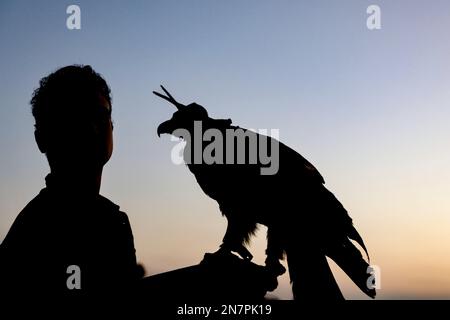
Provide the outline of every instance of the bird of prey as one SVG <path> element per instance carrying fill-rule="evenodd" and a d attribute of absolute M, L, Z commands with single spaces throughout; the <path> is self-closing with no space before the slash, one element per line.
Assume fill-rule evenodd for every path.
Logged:
<path fill-rule="evenodd" d="M 160 124 L 157 129 L 158 136 L 162 134 L 170 134 L 187 141 L 183 154 L 185 162 L 203 191 L 218 203 L 221 212 L 228 219 L 228 226 L 218 253 L 235 252 L 245 259 L 253 259 L 246 246 L 260 224 L 267 226 L 266 267 L 277 276 L 287 271 L 280 262 L 286 256 L 294 299 L 304 300 L 319 299 L 337 300 L 344 299 L 329 266 L 326 257 L 331 258 L 352 280 L 364 293 L 373 298 L 376 294 L 373 284 L 369 283 L 368 264 L 352 240 L 359 244 L 369 258 L 366 247 L 346 210 L 336 197 L 324 186 L 325 182 L 322 176 L 314 166 L 296 151 L 273 138 L 233 125 L 231 119 L 218 119 L 210 118 L 205 108 L 195 103 L 185 105 L 177 102 L 165 88 L 160 86 L 166 95 L 153 91 L 155 95 L 168 101 L 177 108 L 171 119 Z M 267 161 L 263 163 L 262 159 L 250 159 L 255 150 L 277 152 L 278 169 L 272 174 L 262 174 L 262 169 L 267 167 Z M 202 154 L 209 152 L 217 161 L 193 161 L 198 151 Z M 244 150 L 236 141 L 236 135 L 226 134 L 237 131 L 244 135 Z M 200 131 L 204 136 L 209 131 L 208 139 L 199 140 L 191 138 Z M 239 153 L 243 151 L 248 152 L 238 161 Z M 221 142 L 211 148 L 213 142 Z"/>

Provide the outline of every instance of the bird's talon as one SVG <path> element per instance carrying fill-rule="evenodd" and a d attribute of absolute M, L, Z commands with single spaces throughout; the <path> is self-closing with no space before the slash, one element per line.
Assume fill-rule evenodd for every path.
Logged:
<path fill-rule="evenodd" d="M 230 254 L 231 252 L 231 250 L 229 250 L 223 247 L 220 247 L 217 251 L 212 254 L 215 255 L 223 255 Z"/>

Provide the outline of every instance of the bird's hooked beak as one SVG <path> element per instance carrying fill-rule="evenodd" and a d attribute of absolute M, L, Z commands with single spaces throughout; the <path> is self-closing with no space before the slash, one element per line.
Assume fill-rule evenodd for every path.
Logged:
<path fill-rule="evenodd" d="M 175 129 L 173 125 L 173 121 L 171 120 L 167 120 L 159 125 L 157 129 L 157 134 L 159 138 L 161 134 L 172 134 L 172 133 Z"/>

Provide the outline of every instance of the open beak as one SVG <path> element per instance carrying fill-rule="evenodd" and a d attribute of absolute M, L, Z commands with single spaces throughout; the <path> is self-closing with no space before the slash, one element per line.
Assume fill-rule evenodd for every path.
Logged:
<path fill-rule="evenodd" d="M 159 138 L 161 134 L 171 134 L 174 130 L 173 125 L 171 120 L 168 120 L 162 123 L 158 126 L 157 131 L 157 132 Z"/>

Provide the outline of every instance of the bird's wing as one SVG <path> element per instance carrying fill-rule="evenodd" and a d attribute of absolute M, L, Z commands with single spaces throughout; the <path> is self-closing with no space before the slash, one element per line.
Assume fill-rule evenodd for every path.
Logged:
<path fill-rule="evenodd" d="M 316 185 L 320 186 L 324 183 L 324 179 L 317 169 L 307 160 L 297 152 L 272 137 L 264 140 L 269 144 L 278 143 L 278 152 L 270 153 L 266 154 L 273 161 L 277 162 L 278 170 L 272 175 L 266 175 L 262 174 L 262 168 L 266 168 L 269 166 L 266 162 L 264 165 L 259 157 L 257 164 L 211 164 L 189 165 L 189 168 L 195 176 L 198 183 L 204 192 L 210 197 L 219 202 L 221 206 L 228 202 L 241 204 L 246 203 L 259 203 L 262 199 L 266 199 L 263 203 L 272 198 L 274 203 L 282 196 L 288 196 L 294 194 L 299 190 L 307 189 L 311 186 Z M 252 133 L 258 136 L 260 139 L 260 134 Z M 270 148 L 271 152 L 277 149 Z"/>
<path fill-rule="evenodd" d="M 286 175 L 293 175 L 297 180 L 300 179 L 299 181 L 307 183 L 315 183 L 324 184 L 325 182 L 323 177 L 313 164 L 312 164 L 305 158 L 303 156 L 293 149 L 280 142 L 279 143 L 280 171 L 281 174 Z"/>

